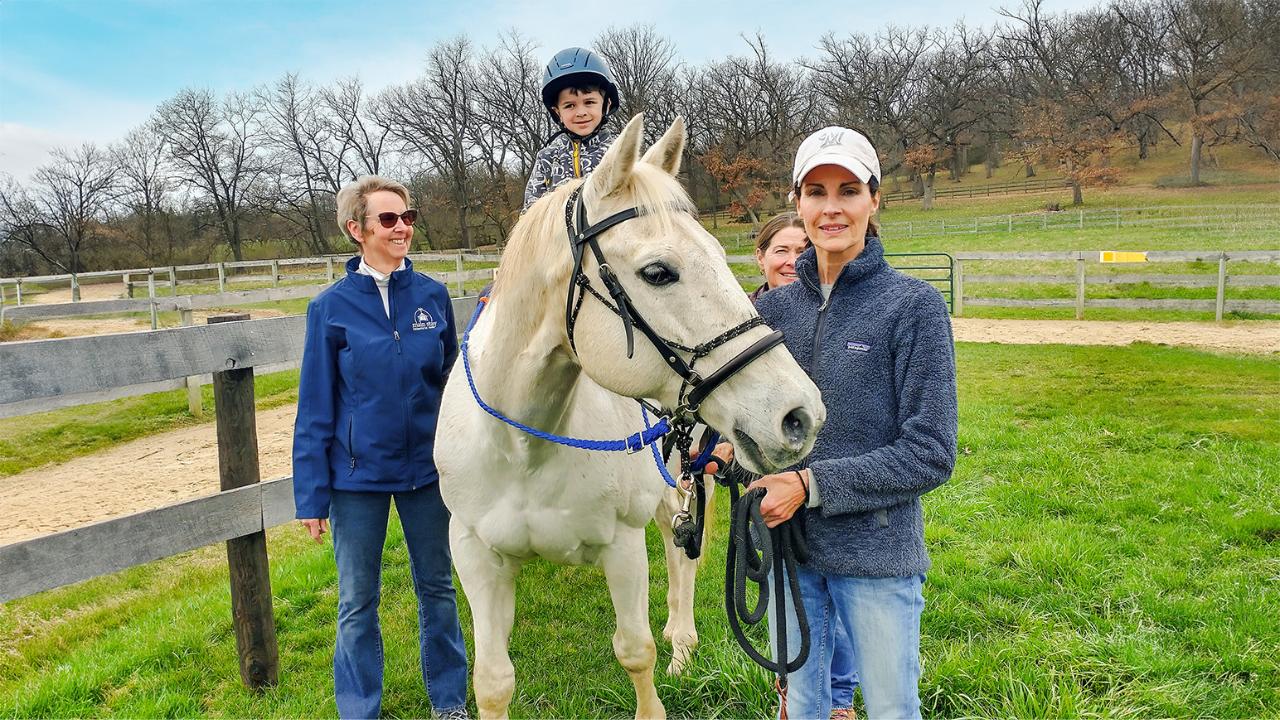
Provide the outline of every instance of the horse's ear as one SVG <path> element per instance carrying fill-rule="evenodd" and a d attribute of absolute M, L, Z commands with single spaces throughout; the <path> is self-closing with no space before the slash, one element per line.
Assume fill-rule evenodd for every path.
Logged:
<path fill-rule="evenodd" d="M 636 163 L 639 159 L 639 149 L 643 134 L 643 113 L 638 113 L 627 125 L 603 157 L 598 167 L 592 172 L 586 184 L 588 196 L 594 199 L 607 197 L 627 185 Z"/>
<path fill-rule="evenodd" d="M 664 134 L 643 156 L 643 161 L 657 166 L 670 175 L 675 176 L 679 171 L 686 142 L 685 124 L 682 117 L 677 116 L 674 122 Z"/>

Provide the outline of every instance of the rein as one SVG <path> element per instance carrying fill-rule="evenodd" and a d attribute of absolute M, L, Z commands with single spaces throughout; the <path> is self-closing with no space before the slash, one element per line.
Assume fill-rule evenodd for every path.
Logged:
<path fill-rule="evenodd" d="M 647 410 L 641 402 L 642 417 L 646 429 L 623 439 L 615 440 L 590 440 L 558 435 L 537 429 L 508 417 L 486 403 L 481 397 L 475 385 L 469 359 L 469 341 L 470 333 L 488 302 L 488 297 L 482 297 L 479 301 L 471 319 L 464 333 L 460 348 L 466 377 L 473 396 L 479 406 L 493 417 L 532 436 L 555 443 L 575 448 L 598 451 L 624 451 L 635 454 L 648 446 L 654 449 L 655 460 L 658 456 L 655 443 L 672 430 L 667 418 L 661 417 L 656 425 L 649 425 Z M 663 463 L 658 463 L 669 485 L 675 486 L 675 481 L 670 479 Z"/>
<path fill-rule="evenodd" d="M 766 493 L 760 487 L 739 495 L 739 484 L 745 487 L 758 478 L 734 462 L 715 477 L 729 488 L 731 503 L 730 533 L 726 556 L 724 601 L 731 631 L 738 644 L 752 660 L 776 676 L 779 694 L 783 697 L 782 718 L 786 717 L 785 703 L 788 675 L 803 666 L 810 653 L 811 639 L 796 570 L 796 564 L 808 562 L 808 546 L 804 538 L 806 511 L 802 505 L 791 518 L 771 530 L 766 525 L 759 506 Z M 777 659 L 771 659 L 756 649 L 746 635 L 743 626 L 754 626 L 763 621 L 769 604 L 770 580 L 776 601 L 775 644 Z M 800 645 L 795 658 L 789 659 L 786 625 L 787 599 L 794 605 L 800 633 Z M 753 609 L 748 606 L 748 583 L 756 585 L 756 601 Z"/>

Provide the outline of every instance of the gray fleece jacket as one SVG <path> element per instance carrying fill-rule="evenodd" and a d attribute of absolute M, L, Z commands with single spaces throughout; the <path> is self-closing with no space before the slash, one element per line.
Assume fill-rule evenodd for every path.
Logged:
<path fill-rule="evenodd" d="M 758 300 L 758 310 L 769 325 L 783 331 L 787 348 L 821 390 L 828 417 L 810 455 L 800 467 L 810 467 L 820 504 L 808 513 L 807 534 L 811 555 L 809 567 L 827 574 L 868 577 L 901 577 L 925 572 L 931 566 L 924 544 L 921 495 L 949 480 L 956 458 L 957 405 L 954 349 L 947 305 L 935 287 L 888 267 L 880 240 L 870 237 L 863 252 L 843 268 L 824 306 L 812 247 L 795 262 L 800 281 L 767 293 Z"/>

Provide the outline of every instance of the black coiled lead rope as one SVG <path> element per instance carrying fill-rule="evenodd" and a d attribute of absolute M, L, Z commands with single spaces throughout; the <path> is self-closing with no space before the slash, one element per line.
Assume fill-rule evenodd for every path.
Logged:
<path fill-rule="evenodd" d="M 759 506 L 766 492 L 758 487 L 739 496 L 739 484 L 745 487 L 757 478 L 734 463 L 725 471 L 723 483 L 728 486 L 731 500 L 731 522 L 725 574 L 725 605 L 731 630 L 737 642 L 752 660 L 777 676 L 779 692 L 785 697 L 788 675 L 803 666 L 808 657 L 811 641 L 804 605 L 801 600 L 796 565 L 808 561 L 808 549 L 804 537 L 805 507 L 801 506 L 791 519 L 771 529 L 767 528 Z M 770 596 L 770 578 L 776 603 L 775 644 L 778 659 L 770 658 L 758 650 L 746 636 L 743 626 L 755 626 L 765 618 Z M 788 591 L 795 610 L 800 631 L 800 647 L 795 658 L 788 659 L 786 620 Z M 748 608 L 748 580 L 757 586 L 755 608 Z"/>

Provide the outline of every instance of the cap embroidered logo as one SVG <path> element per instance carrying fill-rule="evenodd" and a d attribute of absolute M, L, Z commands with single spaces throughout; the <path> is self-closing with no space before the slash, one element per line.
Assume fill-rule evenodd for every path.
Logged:
<path fill-rule="evenodd" d="M 843 130 L 834 129 L 818 137 L 821 149 L 841 145 L 843 142 Z"/>

